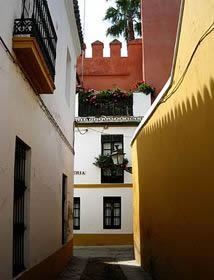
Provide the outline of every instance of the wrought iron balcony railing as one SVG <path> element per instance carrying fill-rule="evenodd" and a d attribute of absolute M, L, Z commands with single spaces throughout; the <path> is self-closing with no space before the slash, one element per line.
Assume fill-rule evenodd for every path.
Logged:
<path fill-rule="evenodd" d="M 133 105 L 131 101 L 130 104 L 109 103 L 103 104 L 98 104 L 95 106 L 90 104 L 80 103 L 79 104 L 79 116 L 82 117 L 97 116 L 95 117 L 104 116 L 132 116 L 133 114 Z"/>
<path fill-rule="evenodd" d="M 55 71 L 56 49 L 57 37 L 53 23 L 48 6 L 47 0 L 23 0 L 23 7 L 22 14 L 20 19 L 15 19 L 13 36 L 19 35 L 23 36 L 24 35 L 31 37 L 35 37 L 38 43 L 45 60 L 50 72 L 52 78 L 54 81 Z"/>

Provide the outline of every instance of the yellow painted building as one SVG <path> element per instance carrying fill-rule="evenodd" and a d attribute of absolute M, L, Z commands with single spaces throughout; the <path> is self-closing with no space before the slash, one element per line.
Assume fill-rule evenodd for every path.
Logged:
<path fill-rule="evenodd" d="M 172 73 L 168 83 L 139 127 L 132 142 L 134 185 L 134 242 L 136 259 L 157 279 L 172 280 L 197 279 L 213 279 L 214 252 L 214 162 L 214 72 L 214 0 L 203 1 L 199 0 L 182 0 L 180 18 Z"/>

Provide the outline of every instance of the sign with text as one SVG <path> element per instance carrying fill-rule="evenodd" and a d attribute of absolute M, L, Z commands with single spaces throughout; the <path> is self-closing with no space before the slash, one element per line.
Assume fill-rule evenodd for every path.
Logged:
<path fill-rule="evenodd" d="M 84 171 L 74 171 L 74 175 L 86 175 L 86 172 Z"/>

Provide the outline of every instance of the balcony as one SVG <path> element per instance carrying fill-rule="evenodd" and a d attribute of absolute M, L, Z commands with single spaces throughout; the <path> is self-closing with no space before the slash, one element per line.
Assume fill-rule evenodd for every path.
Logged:
<path fill-rule="evenodd" d="M 75 117 L 75 121 L 77 125 L 94 124 L 111 124 L 126 123 L 130 125 L 134 125 L 139 124 L 147 112 L 151 105 L 151 94 L 145 94 L 141 92 L 128 92 L 120 89 L 116 89 L 99 91 L 92 89 L 85 89 L 80 86 L 77 87 Z"/>
<path fill-rule="evenodd" d="M 132 103 L 126 105 L 122 104 L 115 103 L 99 104 L 96 106 L 89 104 L 85 104 L 79 103 L 79 116 L 82 117 L 86 117 L 93 116 L 97 117 L 104 116 L 132 116 L 133 114 Z"/>
<path fill-rule="evenodd" d="M 48 5 L 46 0 L 25 0 L 23 3 L 22 13 L 19 19 L 15 19 L 13 35 L 13 49 L 16 55 L 18 61 L 21 67 L 27 76 L 31 84 L 38 94 L 42 94 L 53 93 L 55 87 L 54 83 L 57 37 L 49 10 Z"/>
<path fill-rule="evenodd" d="M 78 111 L 78 117 L 89 117 L 94 116 L 92 117 L 111 116 L 133 116 L 133 95 L 119 89 L 107 90 L 100 91 L 90 90 L 86 90 L 80 87 L 81 88 L 77 88 L 78 96 L 78 102 L 79 106 Z"/>

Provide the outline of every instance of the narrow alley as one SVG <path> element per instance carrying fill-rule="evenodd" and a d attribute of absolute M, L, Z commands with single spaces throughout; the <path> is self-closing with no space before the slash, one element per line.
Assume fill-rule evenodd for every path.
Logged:
<path fill-rule="evenodd" d="M 0 280 L 196 280 L 213 279 L 214 251 L 214 174 L 213 170 L 214 148 L 214 0 L 14 0 L 8 1 L 0 0 L 0 226 Z"/>
<path fill-rule="evenodd" d="M 133 246 L 103 246 L 101 247 L 78 247 L 74 248 L 74 255 L 65 269 L 57 279 L 58 280 L 120 280 L 151 280 L 148 274 L 143 271 L 136 263 L 133 256 Z"/>

